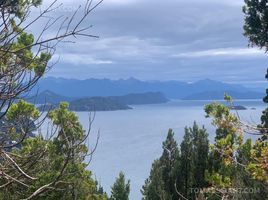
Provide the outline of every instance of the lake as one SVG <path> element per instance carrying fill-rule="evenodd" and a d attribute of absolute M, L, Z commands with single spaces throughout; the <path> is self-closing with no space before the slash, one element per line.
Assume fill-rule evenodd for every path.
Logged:
<path fill-rule="evenodd" d="M 98 147 L 89 166 L 93 173 L 93 177 L 97 179 L 107 192 L 110 193 L 110 187 L 114 182 L 120 171 L 124 172 L 127 178 L 131 180 L 131 200 L 138 200 L 142 197 L 140 191 L 145 180 L 149 175 L 152 162 L 160 156 L 162 152 L 162 143 L 165 139 L 169 128 L 174 130 L 176 139 L 180 143 L 183 137 L 185 126 L 191 126 L 195 120 L 201 127 L 203 124 L 208 131 L 210 140 L 213 141 L 215 129 L 211 124 L 211 120 L 205 118 L 204 106 L 212 101 L 172 101 L 166 104 L 150 105 L 132 106 L 134 110 L 129 110 L 105 112 L 97 112 L 90 136 L 91 146 L 93 148 L 99 130 L 101 134 Z M 249 110 L 238 111 L 241 119 L 250 123 L 258 124 L 261 113 L 265 106 L 260 100 L 246 100 L 239 101 L 235 104 L 246 106 Z M 86 112 L 79 112 L 78 115 L 85 129 L 88 127 L 88 120 L 89 114 Z"/>

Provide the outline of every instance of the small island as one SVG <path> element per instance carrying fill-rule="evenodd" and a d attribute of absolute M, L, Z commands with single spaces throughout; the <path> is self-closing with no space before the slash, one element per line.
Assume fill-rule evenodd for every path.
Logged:
<path fill-rule="evenodd" d="M 247 110 L 247 108 L 243 106 L 239 105 L 237 106 L 229 106 L 229 109 L 232 110 Z"/>

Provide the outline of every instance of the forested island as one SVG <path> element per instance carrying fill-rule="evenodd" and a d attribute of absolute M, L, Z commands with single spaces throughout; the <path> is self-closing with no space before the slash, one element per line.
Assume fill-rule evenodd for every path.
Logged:
<path fill-rule="evenodd" d="M 232 106 L 234 105 L 228 107 L 230 108 L 228 109 L 233 110 L 246 110 L 248 109 L 244 106 L 239 105 L 237 106 Z"/>
<path fill-rule="evenodd" d="M 47 111 L 57 107 L 58 104 L 63 101 L 68 102 L 70 106 L 69 109 L 73 111 L 108 111 L 125 110 L 132 109 L 131 106 L 132 105 L 157 104 L 166 103 L 169 101 L 162 93 L 158 92 L 150 92 L 139 94 L 130 94 L 122 96 L 99 97 L 95 97 L 75 98 L 58 95 L 50 91 L 45 91 L 37 95 L 28 99 L 36 104 L 43 104 L 39 108 L 39 110 Z"/>
<path fill-rule="evenodd" d="M 111 97 L 92 97 L 90 98 L 86 98 L 80 99 L 70 102 L 70 110 L 75 111 L 109 111 L 124 110 L 133 109 L 127 105 L 128 104 L 123 103 L 118 100 Z"/>

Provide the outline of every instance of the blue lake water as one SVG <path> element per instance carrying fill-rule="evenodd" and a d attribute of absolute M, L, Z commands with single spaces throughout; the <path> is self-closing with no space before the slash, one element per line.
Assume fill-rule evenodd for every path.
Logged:
<path fill-rule="evenodd" d="M 141 200 L 141 195 L 140 191 L 145 180 L 149 175 L 152 162 L 160 156 L 162 152 L 162 143 L 165 139 L 169 128 L 174 130 L 176 139 L 180 143 L 184 134 L 184 126 L 191 126 L 195 120 L 200 126 L 204 124 L 210 135 L 210 140 L 213 141 L 215 129 L 211 124 L 211 120 L 205 118 L 204 106 L 212 101 L 172 101 L 166 104 L 134 106 L 132 110 L 105 112 L 97 112 L 90 136 L 91 148 L 96 140 L 97 132 L 100 131 L 101 136 L 99 142 L 98 147 L 88 168 L 93 171 L 93 176 L 97 179 L 109 194 L 110 188 L 114 182 L 120 171 L 124 172 L 127 178 L 131 180 L 131 200 Z M 249 123 L 258 124 L 261 113 L 265 106 L 260 100 L 249 100 L 245 101 L 239 101 L 235 104 L 246 106 L 249 110 L 238 111 L 241 119 Z M 79 112 L 78 115 L 82 124 L 87 128 L 89 114 L 85 112 Z M 251 108 L 255 108 L 253 111 Z"/>

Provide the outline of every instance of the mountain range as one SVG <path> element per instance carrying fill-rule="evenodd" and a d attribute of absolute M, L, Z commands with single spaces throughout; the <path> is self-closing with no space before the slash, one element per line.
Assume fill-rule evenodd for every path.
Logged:
<path fill-rule="evenodd" d="M 48 77 L 41 80 L 35 88 L 34 92 L 39 91 L 39 93 L 49 91 L 61 96 L 59 99 L 67 98 L 67 102 L 78 98 L 87 97 L 100 97 L 121 96 L 133 93 L 135 94 L 153 92 L 160 92 L 165 95 L 168 99 L 172 99 L 211 100 L 223 99 L 224 93 L 230 94 L 237 99 L 260 99 L 265 95 L 262 91 L 250 89 L 238 84 L 230 84 L 218 81 L 207 79 L 191 83 L 180 81 L 144 81 L 133 78 L 116 80 L 104 79 L 89 79 L 83 80 L 71 79 Z"/>

